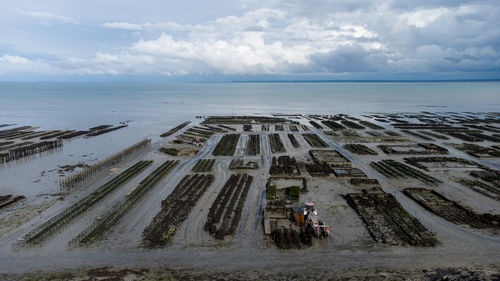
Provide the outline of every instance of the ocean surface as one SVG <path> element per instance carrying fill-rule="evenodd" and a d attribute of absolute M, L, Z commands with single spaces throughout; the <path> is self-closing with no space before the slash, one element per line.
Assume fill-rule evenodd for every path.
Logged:
<path fill-rule="evenodd" d="M 329 114 L 346 113 L 356 116 L 366 113 L 383 112 L 418 112 L 422 111 L 439 112 L 483 112 L 500 111 L 500 82 L 408 82 L 350 83 L 346 82 L 328 83 L 282 83 L 88 83 L 15 83 L 5 82 L 0 84 L 0 124 L 30 125 L 42 129 L 87 129 L 94 126 L 106 124 L 116 125 L 124 121 L 130 121 L 129 127 L 111 133 L 88 139 L 80 138 L 65 142 L 61 149 L 9 163 L 0 166 L 0 192 L 16 190 L 23 186 L 21 193 L 28 193 L 33 190 L 34 183 L 41 181 L 54 186 L 53 191 L 57 189 L 58 173 L 47 173 L 65 164 L 88 163 L 96 162 L 146 137 L 151 137 L 154 141 L 159 140 L 159 135 L 182 122 L 193 119 L 198 115 L 225 114 L 255 114 L 284 113 Z M 44 170 L 46 177 L 39 176 Z"/>
<path fill-rule="evenodd" d="M 185 119 L 189 119 L 196 115 L 225 114 L 279 113 L 318 113 L 322 114 L 341 113 L 359 114 L 371 112 L 468 111 L 498 111 L 500 107 L 500 82 L 480 82 L 356 83 L 339 82 L 337 83 L 97 83 L 0 83 L 0 123 L 13 123 L 40 126 L 44 129 L 75 128 L 84 129 L 90 126 L 129 120 L 140 124 L 167 127 Z"/>

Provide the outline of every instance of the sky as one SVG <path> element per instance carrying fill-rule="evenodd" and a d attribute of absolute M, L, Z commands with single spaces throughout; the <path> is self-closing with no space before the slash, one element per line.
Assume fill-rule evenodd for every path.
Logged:
<path fill-rule="evenodd" d="M 246 80 L 424 80 L 461 79 L 500 79 L 500 0 L 431 0 L 425 1 L 403 0 L 198 0 L 173 1 L 167 0 L 17 0 L 0 2 L 0 81 L 223 81 Z"/>

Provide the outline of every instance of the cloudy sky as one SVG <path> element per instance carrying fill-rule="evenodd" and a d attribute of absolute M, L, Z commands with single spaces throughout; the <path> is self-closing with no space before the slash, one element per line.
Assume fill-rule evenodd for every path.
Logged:
<path fill-rule="evenodd" d="M 500 2 L 496 0 L 435 0 L 431 1 L 393 0 L 216 0 L 209 1 L 130 0 L 19 0 L 0 2 L 0 80 L 55 80 L 68 81 L 169 80 L 186 81 L 201 80 L 333 79 L 500 79 Z"/>

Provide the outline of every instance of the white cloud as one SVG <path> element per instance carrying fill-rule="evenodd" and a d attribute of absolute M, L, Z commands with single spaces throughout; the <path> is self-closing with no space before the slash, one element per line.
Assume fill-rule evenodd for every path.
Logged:
<path fill-rule="evenodd" d="M 132 52 L 151 56 L 159 60 L 166 59 L 181 59 L 184 61 L 189 61 L 192 65 L 195 61 L 198 65 L 188 71 L 195 72 L 201 71 L 220 72 L 224 74 L 256 73 L 266 73 L 287 72 L 287 65 L 305 65 L 309 62 L 307 50 L 301 45 L 286 47 L 279 41 L 266 44 L 261 34 L 257 32 L 247 32 L 240 37 L 229 40 L 195 41 L 194 42 L 179 40 L 175 40 L 171 35 L 162 34 L 157 40 L 140 41 L 130 48 Z M 172 65 L 174 69 L 180 65 Z"/>
<path fill-rule="evenodd" d="M 11 72 L 32 73 L 36 73 L 40 74 L 47 73 L 55 73 L 54 71 L 55 69 L 48 63 L 44 62 L 40 60 L 31 60 L 25 57 L 6 54 L 0 57 L 0 74 L 13 73 Z"/>
<path fill-rule="evenodd" d="M 435 8 L 433 9 L 420 9 L 410 12 L 404 13 L 399 16 L 399 20 L 408 25 L 412 25 L 419 28 L 425 27 L 427 26 L 441 17 L 444 17 L 450 11 L 446 8 Z"/>
<path fill-rule="evenodd" d="M 141 30 L 142 30 L 142 26 L 138 24 L 135 24 L 123 22 L 115 22 L 111 23 L 106 23 L 102 25 L 105 27 L 115 29 L 132 30 L 136 30 L 134 31 Z"/>
<path fill-rule="evenodd" d="M 30 62 L 27 58 L 22 57 L 18 56 L 4 55 L 1 57 L 0 58 L 0 64 L 17 65 L 22 64 L 26 64 Z"/>
<path fill-rule="evenodd" d="M 237 16 L 233 16 L 221 17 L 214 20 L 203 25 L 181 24 L 172 21 L 153 23 L 145 23 L 139 24 L 124 22 L 112 22 L 104 23 L 103 26 L 107 28 L 130 30 L 163 30 L 186 31 L 206 31 L 209 29 L 213 31 L 214 27 L 221 28 L 237 28 L 242 29 L 246 27 L 252 27 L 256 26 L 262 28 L 268 28 L 271 20 L 283 20 L 286 14 L 285 12 L 274 9 L 263 8 L 250 11 L 239 17 Z"/>
<path fill-rule="evenodd" d="M 29 11 L 25 11 L 21 9 L 16 8 L 14 9 L 9 10 L 16 13 L 18 13 L 17 14 L 30 17 L 35 18 L 42 21 L 56 21 L 70 23 L 78 23 L 77 21 L 69 17 L 67 17 L 45 12 Z"/>

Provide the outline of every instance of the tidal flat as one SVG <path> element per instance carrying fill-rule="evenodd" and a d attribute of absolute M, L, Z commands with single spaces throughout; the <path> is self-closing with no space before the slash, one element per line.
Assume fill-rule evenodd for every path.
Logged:
<path fill-rule="evenodd" d="M 108 123 L 83 129 L 60 128 L 49 131 L 34 124 L 6 123 L 0 130 L 3 155 L 7 154 L 0 168 L 2 174 L 0 219 L 3 226 L 0 235 L 0 270 L 3 279 L 48 280 L 92 280 L 98 276 L 128 280 L 210 278 L 225 276 L 230 279 L 287 279 L 304 280 L 314 276 L 325 279 L 345 278 L 354 280 L 368 276 L 374 280 L 388 280 L 406 278 L 435 280 L 465 277 L 496 280 L 500 258 L 500 163 L 499 132 L 500 114 L 496 112 L 423 112 L 406 113 L 326 114 L 285 113 L 234 115 L 199 115 L 164 128 L 155 135 L 136 135 L 133 142 L 118 146 L 112 141 L 124 139 L 137 124 L 129 122 Z M 50 141 L 61 143 L 56 147 L 41 150 L 40 145 Z"/>

